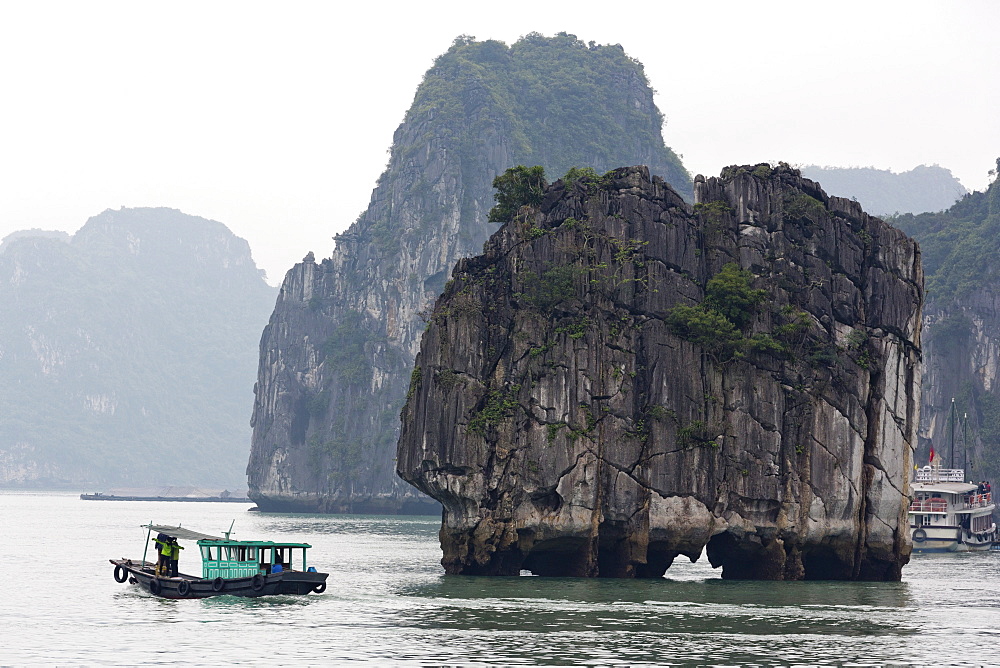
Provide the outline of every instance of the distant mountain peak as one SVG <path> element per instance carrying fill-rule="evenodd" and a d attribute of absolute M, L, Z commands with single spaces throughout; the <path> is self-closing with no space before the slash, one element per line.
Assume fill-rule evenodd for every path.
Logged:
<path fill-rule="evenodd" d="M 839 196 L 858 200 L 866 210 L 875 215 L 884 216 L 899 213 L 918 213 L 930 211 L 941 211 L 948 208 L 968 191 L 948 169 L 935 164 L 917 166 L 909 170 L 896 173 L 890 170 L 871 167 L 840 167 L 807 165 L 800 168 L 803 176 L 821 182 L 828 193 Z"/>

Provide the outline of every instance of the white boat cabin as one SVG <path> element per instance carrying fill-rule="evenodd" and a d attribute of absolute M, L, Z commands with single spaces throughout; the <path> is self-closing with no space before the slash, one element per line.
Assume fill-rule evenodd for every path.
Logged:
<path fill-rule="evenodd" d="M 995 539 L 996 529 L 992 515 L 995 505 L 987 485 L 965 482 L 965 471 L 961 469 L 944 469 L 928 466 L 916 471 L 909 514 L 910 528 L 915 552 L 956 551 L 989 549 Z"/>

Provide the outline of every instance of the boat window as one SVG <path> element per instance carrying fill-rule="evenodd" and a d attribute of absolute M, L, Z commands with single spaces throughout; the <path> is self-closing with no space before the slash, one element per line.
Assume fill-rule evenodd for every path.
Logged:
<path fill-rule="evenodd" d="M 921 522 L 923 526 L 927 526 L 931 524 L 931 522 L 932 516 L 928 515 L 924 515 L 921 517 L 922 521 L 923 522 Z"/>

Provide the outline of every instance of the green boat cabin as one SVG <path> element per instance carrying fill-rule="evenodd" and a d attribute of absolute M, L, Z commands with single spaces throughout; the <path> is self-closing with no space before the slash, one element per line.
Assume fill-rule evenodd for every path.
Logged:
<path fill-rule="evenodd" d="M 307 550 L 312 545 L 301 543 L 277 543 L 269 541 L 243 541 L 219 539 L 205 539 L 197 541 L 202 557 L 202 578 L 211 579 L 218 577 L 226 578 L 251 577 L 260 573 L 264 574 L 271 573 L 276 565 L 280 565 L 282 570 L 296 570 L 307 571 Z"/>
<path fill-rule="evenodd" d="M 274 572 L 276 565 L 282 570 L 308 570 L 306 552 L 312 545 L 303 543 L 278 543 L 271 541 L 235 540 L 228 538 L 230 532 L 223 532 L 225 537 L 215 536 L 176 526 L 156 525 L 152 523 L 142 526 L 147 529 L 147 550 L 149 545 L 149 538 L 154 531 L 179 539 L 196 541 L 202 556 L 202 579 L 252 577 L 258 574 L 268 574 Z M 142 563 L 146 563 L 146 552 L 144 551 Z"/>

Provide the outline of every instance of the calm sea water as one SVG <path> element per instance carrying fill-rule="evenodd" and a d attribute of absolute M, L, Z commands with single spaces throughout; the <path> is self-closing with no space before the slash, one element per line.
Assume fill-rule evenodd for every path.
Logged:
<path fill-rule="evenodd" d="M 251 513 L 241 504 L 91 502 L 60 494 L 0 493 L 0 630 L 0 664 L 116 665 L 181 663 L 191 665 L 249 664 L 274 666 L 363 662 L 402 665 L 557 664 L 628 665 L 862 664 L 977 665 L 1000 664 L 1000 553 L 914 557 L 901 583 L 779 582 L 726 582 L 704 562 L 676 561 L 662 581 L 620 581 L 525 577 L 515 578 L 444 577 L 440 568 L 436 518 L 296 515 Z M 310 542 L 310 563 L 331 574 L 324 595 L 172 601 L 157 599 L 113 580 L 109 557 L 141 557 L 146 532 L 138 526 L 151 520 L 217 534 L 235 519 L 234 537 Z M 197 556 L 183 556 L 180 568 L 196 571 Z"/>

